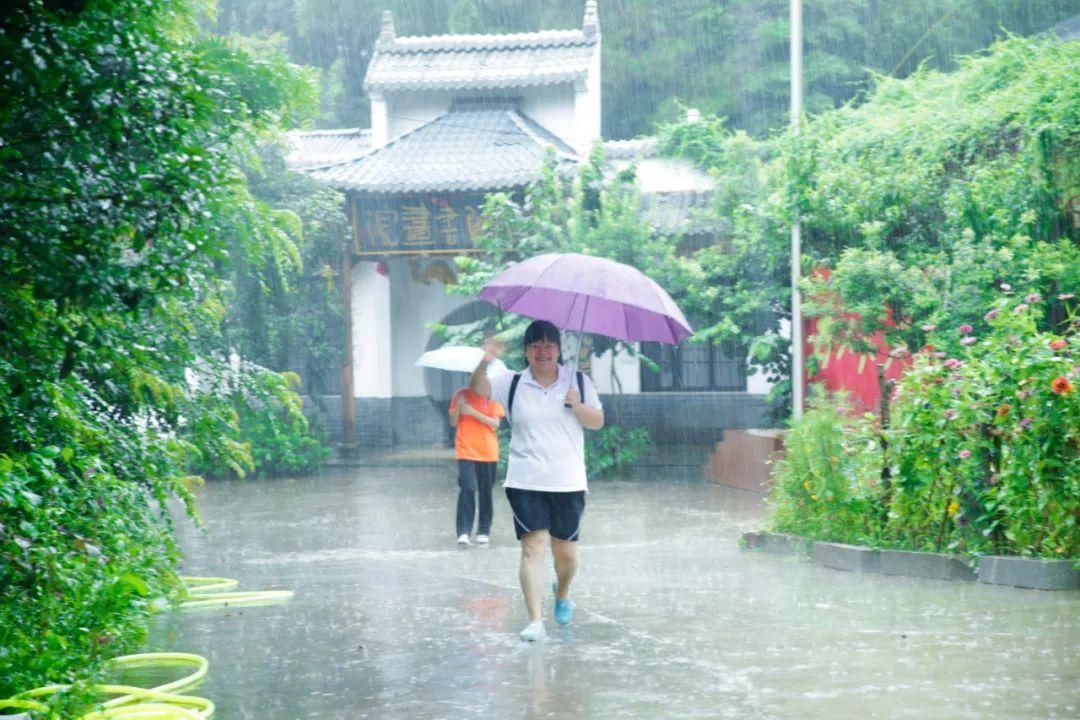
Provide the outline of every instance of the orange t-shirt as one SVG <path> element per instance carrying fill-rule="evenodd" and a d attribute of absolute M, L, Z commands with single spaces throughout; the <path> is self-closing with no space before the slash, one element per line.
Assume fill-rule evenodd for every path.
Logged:
<path fill-rule="evenodd" d="M 485 462 L 497 462 L 499 454 L 497 431 L 470 415 L 460 415 L 455 436 L 455 450 L 457 459 Z M 488 398 L 484 398 L 465 388 L 455 393 L 450 404 L 450 412 L 453 412 L 458 402 L 465 402 L 480 413 L 493 418 L 501 418 L 505 416 L 502 405 Z"/>

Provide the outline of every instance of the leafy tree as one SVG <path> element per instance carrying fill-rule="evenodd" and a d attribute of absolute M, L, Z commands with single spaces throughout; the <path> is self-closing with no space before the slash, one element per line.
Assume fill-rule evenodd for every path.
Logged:
<path fill-rule="evenodd" d="M 187 377 L 194 368 L 212 377 L 226 367 L 220 333 L 224 302 L 214 263 L 226 262 L 228 248 L 220 229 L 244 225 L 255 243 L 290 233 L 292 228 L 253 200 L 236 161 L 261 133 L 314 108 L 309 80 L 281 56 L 257 56 L 243 47 L 199 33 L 193 8 L 186 3 L 127 0 L 57 3 L 32 0 L 7 10 L 0 33 L 0 90 L 7 100 L 0 109 L 0 222 L 7 240 L 0 249 L 0 473 L 0 649 L 0 696 L 98 668 L 102 660 L 136 645 L 152 598 L 173 586 L 176 554 L 165 504 L 173 497 L 191 503 L 187 465 L 198 457 L 242 467 L 251 463 L 225 400 L 193 391 Z"/>
<path fill-rule="evenodd" d="M 716 320 L 700 337 L 742 337 L 773 378 L 785 377 L 788 348 L 778 332 L 789 308 L 790 227 L 796 205 L 803 225 L 803 277 L 815 268 L 829 268 L 805 282 L 806 312 L 819 317 L 817 342 L 822 349 L 842 347 L 859 352 L 872 350 L 872 335 L 881 329 L 900 352 L 914 352 L 927 343 L 927 326 L 955 327 L 968 321 L 969 308 L 987 305 L 1002 282 L 1051 298 L 1076 288 L 1080 266 L 1076 212 L 1078 177 L 1075 161 L 1080 109 L 1072 77 L 1077 67 L 1077 44 L 1012 37 L 983 54 L 964 59 L 953 74 L 924 70 L 905 80 L 882 78 L 865 102 L 813 117 L 798 140 L 784 135 L 758 142 L 732 130 L 720 119 L 661 128 L 665 151 L 692 159 L 717 178 L 717 226 L 730 228 L 727 239 L 695 256 L 702 280 L 686 300 L 692 313 Z M 1050 330 L 1064 318 L 1064 304 L 1052 299 L 1044 321 Z"/>

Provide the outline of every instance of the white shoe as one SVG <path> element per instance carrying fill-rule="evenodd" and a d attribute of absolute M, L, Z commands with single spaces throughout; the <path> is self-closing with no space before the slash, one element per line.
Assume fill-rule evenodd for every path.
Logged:
<path fill-rule="evenodd" d="M 457 543 L 462 546 L 468 546 L 471 544 L 470 539 L 468 534 L 462 534 L 457 538 Z"/>
<path fill-rule="evenodd" d="M 476 537 L 476 542 L 481 545 L 489 543 L 489 536 L 484 534 L 478 534 Z"/>
<path fill-rule="evenodd" d="M 546 637 L 546 631 L 542 621 L 535 621 L 530 623 L 519 633 L 519 637 L 524 641 L 531 642 L 535 642 Z"/>

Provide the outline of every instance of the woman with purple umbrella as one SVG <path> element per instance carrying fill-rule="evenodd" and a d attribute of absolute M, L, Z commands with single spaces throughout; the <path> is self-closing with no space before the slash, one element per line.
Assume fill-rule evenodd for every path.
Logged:
<path fill-rule="evenodd" d="M 550 544 L 556 574 L 554 615 L 558 624 L 570 624 L 574 606 L 569 597 L 571 584 L 578 567 L 578 542 L 587 486 L 584 452 L 584 429 L 597 430 L 604 425 L 604 413 L 597 393 L 589 377 L 562 366 L 560 332 L 550 321 L 538 320 L 528 326 L 523 339 L 528 368 L 523 372 L 488 379 L 487 368 L 500 352 L 497 345 L 487 344 L 483 359 L 470 377 L 470 390 L 503 405 L 511 425 L 511 439 L 505 489 L 513 513 L 516 536 L 522 544 L 519 577 L 529 621 L 520 634 L 522 640 L 537 641 L 546 635 L 542 615 L 544 561 Z"/>

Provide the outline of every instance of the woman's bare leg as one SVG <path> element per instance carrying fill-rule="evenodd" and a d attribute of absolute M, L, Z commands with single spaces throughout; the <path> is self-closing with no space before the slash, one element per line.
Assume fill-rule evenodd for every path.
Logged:
<path fill-rule="evenodd" d="M 542 615 L 542 606 L 544 569 L 544 561 L 550 538 L 548 530 L 538 530 L 525 534 L 521 539 L 521 558 L 519 572 L 519 578 L 530 622 L 540 621 Z"/>

